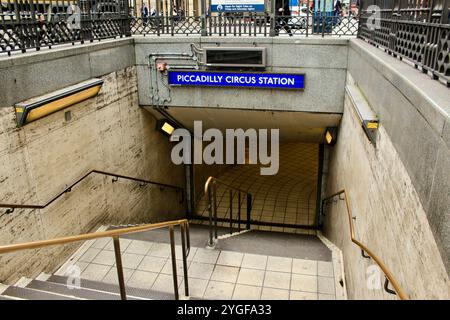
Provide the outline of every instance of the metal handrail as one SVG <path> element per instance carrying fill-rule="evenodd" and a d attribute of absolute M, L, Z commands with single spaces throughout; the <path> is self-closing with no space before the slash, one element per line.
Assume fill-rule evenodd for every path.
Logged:
<path fill-rule="evenodd" d="M 356 238 L 354 229 L 352 209 L 351 208 L 349 198 L 345 189 L 343 189 L 327 197 L 322 200 L 322 209 L 325 203 L 339 195 L 344 194 L 344 199 L 338 198 L 341 200 L 345 200 L 349 223 L 351 241 L 360 247 L 363 258 L 372 258 L 377 264 L 384 273 L 386 278 L 384 285 L 384 289 L 389 293 L 398 295 L 401 300 L 409 300 L 409 296 L 402 288 L 399 283 L 391 272 L 387 267 L 383 261 L 364 244 Z M 388 288 L 389 283 L 391 283 L 394 289 L 394 291 Z"/>
<path fill-rule="evenodd" d="M 23 250 L 36 249 L 49 246 L 66 244 L 68 243 L 84 241 L 108 237 L 112 237 L 113 239 L 117 270 L 121 299 L 126 301 L 126 295 L 120 247 L 119 237 L 122 235 L 136 233 L 168 227 L 169 227 L 171 250 L 175 300 L 179 299 L 175 251 L 174 226 L 179 225 L 181 234 L 184 276 L 185 295 L 189 297 L 187 267 L 187 256 L 189 255 L 190 249 L 189 223 L 187 219 L 176 220 L 144 225 L 97 232 L 44 240 L 0 246 L 0 255 L 3 254 Z"/>
<path fill-rule="evenodd" d="M 239 188 L 230 185 L 221 180 L 211 176 L 207 180 L 204 189 L 206 195 L 208 195 L 209 203 L 209 241 L 208 245 L 213 248 L 214 244 L 214 239 L 218 239 L 217 216 L 217 209 L 216 192 L 217 184 L 223 185 L 229 189 L 230 204 L 229 227 L 229 233 L 232 234 L 233 232 L 233 189 L 238 195 L 238 217 L 237 221 L 238 227 L 238 232 L 242 231 L 241 230 L 241 195 L 242 193 L 246 195 L 247 204 L 246 213 L 246 229 L 250 230 L 251 213 L 252 205 L 252 196 L 249 192 Z"/>
<path fill-rule="evenodd" d="M 112 182 L 117 182 L 119 178 L 134 181 L 139 182 L 143 184 L 151 184 L 159 186 L 162 188 L 171 188 L 177 190 L 177 192 L 181 190 L 182 196 L 180 202 L 181 204 L 184 200 L 184 188 L 177 186 L 158 182 L 150 180 L 132 177 L 104 171 L 96 170 L 95 169 L 90 171 L 77 180 L 68 187 L 67 187 L 61 192 L 42 205 L 36 204 L 14 204 L 0 203 L 0 208 L 8 208 L 4 214 L 9 214 L 15 211 L 13 209 L 44 209 L 66 193 L 71 192 L 72 188 L 81 182 L 90 175 L 94 173 L 113 177 Z"/>

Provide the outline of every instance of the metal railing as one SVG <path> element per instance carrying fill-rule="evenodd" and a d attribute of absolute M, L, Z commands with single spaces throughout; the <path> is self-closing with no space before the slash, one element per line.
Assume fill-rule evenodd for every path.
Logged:
<path fill-rule="evenodd" d="M 321 12 L 313 8 L 297 14 L 288 12 L 283 15 L 274 12 L 275 8 L 267 8 L 265 13 L 208 13 L 209 7 L 205 2 L 201 12 L 190 10 L 188 5 L 189 1 L 183 2 L 186 8 L 174 7 L 175 3 L 170 2 L 170 7 L 158 8 L 158 13 L 152 16 L 144 16 L 130 12 L 129 0 L 0 0 L 0 52 L 10 54 L 15 51 L 25 52 L 30 49 L 50 48 L 56 44 L 93 42 L 95 40 L 135 35 L 168 35 L 239 36 L 243 35 L 258 36 L 301 35 L 301 36 L 318 35 L 324 36 L 329 35 L 339 36 L 348 35 L 356 36 L 358 29 L 358 17 L 349 10 L 346 15 L 337 15 L 333 11 Z"/>
<path fill-rule="evenodd" d="M 118 178 L 132 181 L 139 182 L 140 186 L 144 186 L 149 184 L 158 186 L 161 188 L 167 188 L 174 189 L 177 193 L 181 191 L 181 196 L 180 203 L 184 203 L 184 188 L 178 186 L 172 185 L 167 184 L 145 179 L 137 178 L 104 171 L 96 170 L 91 170 L 67 187 L 44 204 L 22 204 L 0 203 L 0 208 L 7 208 L 7 210 L 2 214 L 0 216 L 7 214 L 13 213 L 15 209 L 43 209 L 47 207 L 65 194 L 71 192 L 73 187 L 74 187 L 80 183 L 85 179 L 92 174 L 98 174 L 113 177 L 112 182 L 114 183 L 116 182 L 120 179 Z"/>
<path fill-rule="evenodd" d="M 377 264 L 384 274 L 385 278 L 384 287 L 385 291 L 391 294 L 396 294 L 402 300 L 408 300 L 409 298 L 408 294 L 403 290 L 399 283 L 394 276 L 387 267 L 383 261 L 364 244 L 360 240 L 356 239 L 354 226 L 353 221 L 353 216 L 349 198 L 345 189 L 343 189 L 327 197 L 322 200 L 322 214 L 324 214 L 324 209 L 326 204 L 330 203 L 331 200 L 338 196 L 339 196 L 339 200 L 345 201 L 346 209 L 348 217 L 350 231 L 350 235 L 351 241 L 357 245 L 361 249 L 361 253 L 363 257 L 369 259 L 373 259 Z M 392 284 L 394 290 L 389 289 L 389 284 Z M 342 194 L 345 198 L 340 198 Z"/>
<path fill-rule="evenodd" d="M 323 37 L 328 35 L 339 36 L 356 36 L 358 31 L 358 20 L 357 16 L 334 16 L 319 12 L 312 12 L 304 16 L 289 16 L 248 14 L 240 16 L 228 16 L 222 13 L 207 17 L 201 16 L 187 16 L 183 17 L 173 16 L 154 16 L 146 18 L 134 18 L 131 22 L 131 33 L 134 35 L 192 35 L 215 36 L 263 36 L 263 37 L 284 35 L 293 36 L 309 36 L 318 35 Z"/>
<path fill-rule="evenodd" d="M 450 87 L 450 0 L 417 1 L 397 0 L 362 0 L 358 37 L 367 41 L 372 44 L 382 48 L 389 54 L 412 62 L 416 68 L 420 67 L 424 73 L 430 73 L 434 79 L 441 79 Z"/>
<path fill-rule="evenodd" d="M 246 201 L 246 222 L 245 220 L 246 230 L 250 230 L 252 203 L 252 195 L 246 191 L 229 185 L 222 181 L 211 176 L 206 181 L 204 190 L 206 195 L 208 195 L 209 202 L 208 206 L 209 212 L 209 241 L 208 245 L 212 247 L 214 246 L 215 242 L 218 238 L 218 228 L 217 224 L 218 220 L 217 213 L 217 185 L 220 184 L 229 190 L 229 232 L 231 235 L 233 232 L 233 224 L 236 223 L 238 232 L 241 232 L 241 224 L 244 224 L 241 214 L 242 201 Z M 237 219 L 233 219 L 233 199 L 236 193 L 237 195 Z"/>
<path fill-rule="evenodd" d="M 184 274 L 184 283 L 185 295 L 189 297 L 189 290 L 187 264 L 187 257 L 190 251 L 189 222 L 185 219 L 171 221 L 151 224 L 147 224 L 140 226 L 124 228 L 100 232 L 90 233 L 73 236 L 64 237 L 45 240 L 0 246 L 0 255 L 18 251 L 36 249 L 51 246 L 91 240 L 110 237 L 113 239 L 116 266 L 121 299 L 126 301 L 126 290 L 124 278 L 121 252 L 120 247 L 120 241 L 119 237 L 122 235 L 141 232 L 168 227 L 170 240 L 172 266 L 172 270 L 174 289 L 174 298 L 179 301 L 178 283 L 175 247 L 174 227 L 180 225 L 182 255 Z"/>
<path fill-rule="evenodd" d="M 0 52 L 5 52 L 9 54 L 14 51 L 25 51 L 32 48 L 38 50 L 43 47 L 51 47 L 58 44 L 83 42 L 126 36 L 130 36 L 130 18 L 128 6 L 128 0 L 0 0 Z"/>

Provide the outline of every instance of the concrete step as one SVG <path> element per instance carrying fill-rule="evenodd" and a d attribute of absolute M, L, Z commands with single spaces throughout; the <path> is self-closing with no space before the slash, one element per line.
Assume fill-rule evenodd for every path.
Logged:
<path fill-rule="evenodd" d="M 26 288 L 53 293 L 59 294 L 67 296 L 73 296 L 77 298 L 85 299 L 90 300 L 120 300 L 120 295 L 114 293 L 102 291 L 83 288 L 69 288 L 66 283 L 62 284 L 45 281 L 37 280 L 33 280 L 28 284 Z"/>
<path fill-rule="evenodd" d="M 83 300 L 80 298 L 54 293 L 37 290 L 30 288 L 26 288 L 14 286 L 10 286 L 1 294 L 5 298 L 18 298 L 26 300 Z"/>
<path fill-rule="evenodd" d="M 169 293 L 160 292 L 152 290 L 137 288 L 126 286 L 127 299 L 163 300 L 174 300 L 174 295 Z M 82 279 L 80 285 L 83 288 L 87 289 L 112 293 L 119 295 L 120 290 L 118 285 L 89 280 Z M 52 275 L 47 280 L 47 282 L 66 285 L 67 281 L 67 277 L 63 276 L 56 275 Z"/>

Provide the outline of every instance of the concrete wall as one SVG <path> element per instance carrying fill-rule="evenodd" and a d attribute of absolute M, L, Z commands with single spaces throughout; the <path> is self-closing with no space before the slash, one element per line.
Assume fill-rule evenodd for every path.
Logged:
<path fill-rule="evenodd" d="M 429 209 L 422 201 L 420 195 L 420 188 L 417 188 L 398 147 L 388 131 L 389 127 L 388 120 L 382 116 L 376 147 L 371 144 L 362 129 L 351 99 L 346 95 L 344 114 L 340 127 L 337 143 L 331 150 L 329 167 L 327 169 L 327 195 L 343 188 L 347 190 L 355 220 L 356 237 L 382 259 L 412 299 L 450 299 L 450 282 L 445 266 L 446 258 L 440 252 L 439 242 L 435 240 Z M 348 295 L 350 299 L 392 299 L 396 297 L 386 293 L 382 288 L 382 281 L 379 290 L 371 290 L 366 284 L 372 274 L 368 267 L 376 264 L 371 260 L 362 258 L 360 248 L 350 241 L 348 219 L 344 201 L 328 205 L 324 219 L 324 234 L 343 251 Z M 429 147 L 420 143 L 410 142 L 419 151 Z M 411 107 L 403 103 L 390 107 L 399 109 Z M 414 135 L 407 135 L 411 140 L 424 133 L 418 130 Z M 448 185 L 440 191 L 448 194 Z M 389 86 L 385 80 L 377 85 Z M 423 161 L 418 155 L 417 162 Z M 348 83 L 353 83 L 350 75 Z M 408 117 L 402 121 L 411 121 Z M 408 122 L 409 127 L 415 124 Z"/>
<path fill-rule="evenodd" d="M 0 107 L 9 107 L 16 103 L 32 97 L 38 96 L 91 78 L 105 75 L 134 65 L 135 61 L 134 47 L 132 38 L 116 40 L 108 40 L 98 43 L 74 46 L 70 45 L 62 45 L 50 50 L 43 49 L 38 52 L 17 55 L 12 58 L 0 58 Z"/>
<path fill-rule="evenodd" d="M 129 65 L 123 67 L 122 61 L 128 53 L 126 48 L 101 49 L 93 45 L 89 51 L 85 47 L 69 48 L 66 56 L 55 50 L 44 56 L 22 55 L 18 60 L 28 57 L 37 61 L 28 65 L 12 58 L 7 67 L 0 70 L 2 101 L 4 108 L 0 108 L 0 202 L 42 204 L 90 170 L 97 169 L 184 186 L 184 167 L 171 165 L 170 156 L 170 144 L 167 138 L 155 130 L 155 119 L 137 104 L 137 79 L 131 50 Z M 121 180 L 113 184 L 110 177 L 92 175 L 67 194 L 44 210 L 16 210 L 12 214 L 0 216 L 0 244 L 18 243 L 83 233 L 96 229 L 101 224 L 156 222 L 185 216 L 184 206 L 179 203 L 180 195 L 168 189 L 161 190 L 157 187 L 139 187 L 138 183 Z M 101 76 L 104 80 L 103 88 L 97 96 L 20 128 L 16 126 L 14 109 L 10 104 L 93 76 Z M 0 257 L 0 282 L 12 282 L 20 276 L 34 276 L 41 271 L 51 271 L 67 258 L 79 244 L 4 255 Z M 81 59 L 85 62 L 69 68 L 75 73 L 57 70 L 60 66 Z M 99 58 L 112 54 L 115 64 Z M 66 121 L 64 115 L 66 111 L 71 111 L 71 121 Z M 124 50 L 122 58 L 113 55 L 119 50 Z M 59 53 L 64 61 L 52 60 Z M 19 89 L 29 84 L 30 92 Z M 47 73 L 40 73 L 48 67 L 54 63 Z M 72 51 L 87 51 L 72 55 Z M 42 70 L 27 74 L 27 70 Z M 4 66 L 8 62 L 2 61 L 0 65 Z"/>
<path fill-rule="evenodd" d="M 400 158 L 384 127 L 380 127 L 377 149 L 372 146 L 362 130 L 357 116 L 349 99 L 346 99 L 345 109 L 337 143 L 332 152 L 328 178 L 328 194 L 345 187 L 348 193 L 352 209 L 355 216 L 356 237 L 383 259 L 387 266 L 410 296 L 416 299 L 450 298 L 450 282 L 442 259 L 430 228 L 425 210 L 413 185 L 407 171 Z M 369 290 L 366 285 L 367 277 L 367 268 L 375 262 L 363 258 L 358 247 L 350 241 L 348 230 L 348 220 L 343 201 L 327 206 L 324 234 L 343 250 L 348 292 L 350 299 L 390 299 L 394 297 L 381 290 Z"/>
<path fill-rule="evenodd" d="M 347 66 L 348 40 L 336 38 L 330 39 L 321 39 L 305 38 L 296 40 L 279 38 L 255 38 L 193 37 L 179 38 L 161 37 L 155 38 L 135 37 L 136 60 L 139 88 L 139 104 L 144 105 L 152 105 L 150 75 L 148 67 L 148 53 L 190 53 L 190 42 L 200 47 L 223 46 L 258 46 L 267 48 L 267 72 L 305 73 L 305 91 L 253 89 L 217 88 L 172 87 L 169 93 L 163 84 L 159 84 L 160 96 L 172 98 L 167 106 L 206 107 L 216 107 L 250 109 L 342 113 L 344 92 L 343 87 Z M 155 86 L 155 77 L 152 77 L 152 85 Z"/>
<path fill-rule="evenodd" d="M 427 213 L 427 217 L 444 261 L 448 272 L 450 272 L 450 199 L 449 195 L 450 187 L 450 90 L 428 76 L 419 72 L 405 63 L 401 63 L 396 59 L 360 40 L 350 40 L 349 55 L 349 71 L 379 118 L 408 173 L 422 205 Z"/>

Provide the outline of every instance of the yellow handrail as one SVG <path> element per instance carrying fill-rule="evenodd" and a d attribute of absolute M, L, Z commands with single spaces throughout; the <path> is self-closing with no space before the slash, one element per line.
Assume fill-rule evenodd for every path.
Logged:
<path fill-rule="evenodd" d="M 223 181 L 212 176 L 210 176 L 207 180 L 205 184 L 204 190 L 206 195 L 208 194 L 209 184 L 210 186 L 211 182 L 217 182 L 227 187 L 236 191 L 239 191 L 243 193 L 248 194 L 249 192 L 242 189 L 237 188 L 228 184 Z"/>
<path fill-rule="evenodd" d="M 355 234 L 353 220 L 352 210 L 350 204 L 349 198 L 345 189 L 343 189 L 323 199 L 323 202 L 327 201 L 341 194 L 344 194 L 349 223 L 351 241 L 357 245 L 375 261 L 383 272 L 388 280 L 392 285 L 396 293 L 401 300 L 409 300 L 409 296 L 402 288 L 398 282 L 382 260 L 365 245 L 363 243 L 356 239 Z"/>
<path fill-rule="evenodd" d="M 55 245 L 61 245 L 74 242 L 84 241 L 108 237 L 112 237 L 113 240 L 120 293 L 121 299 L 126 300 L 125 284 L 123 270 L 119 238 L 122 235 L 152 230 L 165 227 L 169 227 L 172 267 L 175 299 L 179 300 L 177 273 L 175 251 L 174 226 L 179 225 L 181 233 L 184 277 L 185 294 L 189 297 L 187 267 L 187 256 L 190 250 L 189 229 L 189 223 L 187 219 L 176 220 L 138 226 L 105 231 L 57 238 L 30 242 L 15 244 L 0 246 L 0 254 L 10 253 L 16 251 L 40 248 Z"/>
<path fill-rule="evenodd" d="M 17 244 L 6 245 L 0 246 L 0 254 L 9 253 L 15 251 L 23 250 L 40 248 L 48 246 L 65 244 L 75 242 L 85 241 L 95 239 L 107 237 L 117 237 L 121 235 L 140 232 L 152 230 L 170 226 L 180 225 L 188 223 L 188 219 L 183 219 L 177 220 L 151 224 L 147 224 L 139 226 L 123 228 L 99 232 L 83 234 L 74 236 L 70 236 L 45 240 L 36 241 Z"/>

